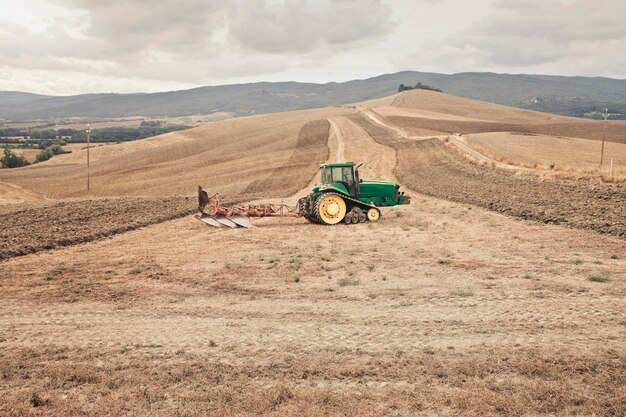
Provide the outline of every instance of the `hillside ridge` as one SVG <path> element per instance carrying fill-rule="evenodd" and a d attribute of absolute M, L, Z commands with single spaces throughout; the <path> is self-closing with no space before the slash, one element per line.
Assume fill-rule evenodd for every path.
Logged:
<path fill-rule="evenodd" d="M 121 117 L 134 115 L 149 116 L 183 116 L 223 111 L 241 115 L 248 115 L 314 108 L 358 102 L 388 96 L 396 92 L 400 84 L 413 85 L 418 82 L 436 87 L 452 95 L 533 110 L 578 117 L 600 118 L 605 108 L 609 108 L 612 119 L 626 119 L 626 80 L 613 79 L 604 77 L 593 77 L 467 72 L 452 74 L 410 71 L 402 71 L 369 78 L 320 84 L 291 81 L 283 82 L 264 82 L 198 87 L 190 89 L 152 93 L 98 93 L 69 96 L 51 96 L 11 91 L 0 92 L 0 118 L 14 120 L 40 119 L 70 117 Z"/>

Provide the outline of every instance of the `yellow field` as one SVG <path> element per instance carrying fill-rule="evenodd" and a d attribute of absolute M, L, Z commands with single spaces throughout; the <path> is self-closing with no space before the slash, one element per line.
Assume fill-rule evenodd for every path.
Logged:
<path fill-rule="evenodd" d="M 620 226 L 626 216 L 622 185 L 526 176 L 473 164 L 451 151 L 440 138 L 416 138 L 402 131 L 433 130 L 447 135 L 466 122 L 488 127 L 498 116 L 534 127 L 553 117 L 474 104 L 474 116 L 469 101 L 415 92 L 393 97 L 395 104 L 424 107 L 393 108 L 389 99 L 364 104 L 231 119 L 154 138 L 92 148 L 93 195 L 116 198 L 84 198 L 85 151 L 80 149 L 32 167 L 0 171 L 0 178 L 62 200 L 0 206 L 0 331 L 0 415 L 312 416 L 622 416 L 626 411 L 626 337 L 624 333 L 626 281 L 626 236 Z M 412 204 L 382 208 L 379 222 L 324 227 L 295 217 L 253 219 L 254 229 L 212 228 L 192 217 L 195 199 L 171 197 L 194 194 L 197 184 L 236 201 L 273 200 L 292 204 L 318 180 L 320 161 L 363 161 L 362 178 L 396 181 L 412 199 Z M 164 212 L 168 197 L 189 210 L 175 216 L 142 222 L 140 218 Z M 585 157 L 595 144 L 573 140 L 571 161 Z M 521 158 L 538 157 L 537 146 L 553 149 L 549 137 L 529 149 L 516 145 Z M 4 185 L 7 192 L 25 198 L 26 190 Z M 579 122 L 559 119 L 559 125 L 579 127 Z M 127 231 L 133 221 L 145 225 Z"/>
<path fill-rule="evenodd" d="M 76 143 L 68 143 L 61 148 L 64 150 L 73 152 L 86 149 L 88 144 L 85 142 L 80 142 Z M 116 144 L 116 142 L 92 142 L 91 145 L 91 150 L 96 147 L 111 145 Z"/>
<path fill-rule="evenodd" d="M 515 164 L 520 163 L 526 166 L 567 170 L 590 170 L 594 171 L 599 169 L 601 146 L 601 141 L 576 138 L 557 137 L 544 135 L 533 135 L 504 132 L 494 132 L 468 135 L 464 138 L 470 145 L 478 147 L 498 157 L 502 157 Z M 614 174 L 626 173 L 626 144 L 620 143 L 606 142 L 604 150 L 604 171 L 608 171 L 612 159 Z"/>
<path fill-rule="evenodd" d="M 41 151 L 40 149 L 21 149 L 17 148 L 19 149 L 10 149 L 14 152 L 19 155 L 24 156 L 27 161 L 31 163 L 32 163 L 37 160 L 36 159 L 36 155 L 37 155 L 42 152 Z M 1 151 L 5 148 L 0 148 L 0 152 Z"/>
<path fill-rule="evenodd" d="M 261 179 L 271 175 L 274 170 L 284 165 L 292 156 L 297 144 L 300 131 L 308 122 L 353 112 L 344 108 L 320 109 L 229 119 L 188 130 L 170 133 L 148 139 L 96 147 L 90 149 L 92 196 L 140 195 L 144 196 L 193 195 L 198 185 L 204 184 L 210 188 L 218 188 L 227 195 L 233 196 L 245 190 L 252 179 Z M 29 167 L 0 172 L 0 180 L 13 183 L 53 197 L 72 197 L 85 195 L 86 161 L 86 149 L 79 149 L 69 154 L 58 155 L 46 162 Z"/>
<path fill-rule="evenodd" d="M 154 121 L 156 120 L 164 122 L 168 125 L 178 125 L 197 126 L 233 117 L 233 114 L 228 112 L 216 112 L 208 114 L 199 114 L 187 116 L 173 116 L 155 117 L 133 116 L 115 118 L 111 118 L 103 120 L 91 120 L 83 117 L 67 118 L 68 123 L 58 124 L 54 126 L 45 128 L 66 129 L 74 129 L 78 130 L 87 129 L 88 125 L 92 129 L 100 129 L 114 127 L 140 127 L 141 121 Z M 20 129 L 33 128 L 39 126 L 44 122 L 40 121 L 38 122 L 10 122 L 7 126 Z"/>
<path fill-rule="evenodd" d="M 25 189 L 16 185 L 4 182 L 0 182 L 0 205 L 22 203 L 26 202 L 41 201 L 45 199 L 43 195 Z"/>

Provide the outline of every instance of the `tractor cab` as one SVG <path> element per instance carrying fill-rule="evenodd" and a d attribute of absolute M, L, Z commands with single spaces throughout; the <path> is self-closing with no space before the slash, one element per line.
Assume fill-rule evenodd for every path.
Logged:
<path fill-rule="evenodd" d="M 358 168 L 361 164 L 357 165 L 353 162 L 348 162 L 344 163 L 332 163 L 320 165 L 321 171 L 321 183 L 325 185 L 328 184 L 334 184 L 339 183 L 343 185 L 348 192 L 350 196 L 357 198 L 359 197 L 359 188 L 360 182 Z"/>

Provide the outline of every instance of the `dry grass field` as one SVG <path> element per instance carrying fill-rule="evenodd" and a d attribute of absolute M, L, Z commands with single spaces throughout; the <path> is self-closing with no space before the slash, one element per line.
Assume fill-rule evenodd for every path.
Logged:
<path fill-rule="evenodd" d="M 492 155 L 495 159 L 502 160 L 514 164 L 544 169 L 552 169 L 568 171 L 593 172 L 600 171 L 599 166 L 601 145 L 599 141 L 586 139 L 501 132 L 495 133 L 484 133 L 469 135 L 464 138 L 469 145 L 479 150 L 483 153 Z M 605 142 L 603 172 L 608 173 L 611 159 L 613 161 L 613 173 L 617 175 L 626 175 L 626 143 Z"/>
<path fill-rule="evenodd" d="M 420 90 L 400 93 L 390 107 L 384 105 L 380 113 L 391 125 L 403 127 L 410 135 L 424 135 L 424 131 L 429 132 L 470 134 L 488 132 L 513 132 L 601 140 L 603 136 L 603 122 L 561 116 L 519 109 L 427 91 Z M 606 139 L 611 142 L 626 143 L 626 121 L 609 121 L 606 126 Z M 441 114 L 449 115 L 442 118 Z M 374 111 L 379 112 L 375 106 Z"/>
<path fill-rule="evenodd" d="M 16 204 L 35 201 L 41 201 L 45 199 L 45 196 L 25 189 L 16 185 L 3 182 L 0 182 L 0 206 L 8 204 Z"/>
<path fill-rule="evenodd" d="M 605 197 L 619 208 L 625 197 L 623 184 L 604 184 L 592 191 L 584 182 L 538 181 L 474 164 L 450 151 L 441 140 L 407 138 L 375 124 L 349 107 L 229 120 L 186 132 L 184 136 L 165 135 L 116 150 L 117 145 L 102 147 L 96 163 L 102 196 L 119 196 L 89 200 L 89 216 L 74 215 L 83 199 L 7 205 L 0 212 L 20 233 L 5 233 L 2 240 L 26 247 L 17 235 L 24 234 L 46 241 L 46 234 L 29 229 L 27 222 L 52 209 L 51 216 L 36 225 L 62 237 L 74 222 L 77 235 L 97 224 L 95 214 L 103 213 L 102 224 L 124 224 L 124 205 L 141 207 L 134 213 L 164 213 L 160 198 L 191 194 L 198 182 L 233 199 L 278 198 L 306 192 L 320 159 L 364 161 L 363 177 L 398 181 L 413 198 L 412 205 L 383 209 L 380 222 L 324 227 L 293 218 L 255 220 L 253 229 L 213 229 L 182 213 L 172 220 L 156 219 L 133 231 L 107 233 L 65 248 L 62 241 L 21 256 L 6 255 L 0 266 L 0 415 L 112 415 L 441 416 L 475 415 L 488 416 L 623 416 L 626 411 L 626 242 L 616 231 L 626 216 L 600 205 Z M 80 195 L 70 173 L 74 162 L 72 153 L 40 165 L 54 178 L 41 178 L 54 197 Z M 33 187 L 40 172 L 31 168 L 0 174 Z M 608 226 L 587 227 L 594 220 L 582 209 L 579 200 L 591 205 Z M 418 103 L 420 92 L 396 97 Z M 476 118 L 485 118 L 490 111 L 477 104 Z M 230 166 L 236 173 L 222 177 L 215 172 Z M 138 171 L 123 182 L 117 171 Z M 570 226 L 551 224 L 544 212 Z M 458 195 L 477 195 L 483 200 L 460 200 Z M 507 116 L 519 124 L 524 116 L 512 112 Z M 134 165 L 109 165 L 119 157 Z M 471 118 L 452 108 L 449 115 Z M 495 200 L 488 203 L 485 182 Z M 68 181 L 66 192 L 54 181 Z M 427 108 L 429 112 L 446 113 L 444 108 Z M 54 221 L 66 213 L 67 223 Z M 391 99 L 374 105 L 389 107 Z M 122 194 L 143 196 L 134 200 Z"/>
<path fill-rule="evenodd" d="M 23 149 L 15 148 L 17 149 L 12 149 L 10 150 L 16 153 L 16 154 L 24 157 L 29 163 L 33 163 L 36 159 L 36 155 L 40 153 L 42 151 L 39 149 Z M 0 155 L 4 151 L 5 147 L 4 149 L 0 144 Z"/>
<path fill-rule="evenodd" d="M 128 195 L 157 197 L 179 195 L 187 196 L 194 194 L 197 186 L 203 184 L 209 189 L 216 188 L 227 197 L 233 198 L 247 188 L 250 182 L 270 176 L 276 168 L 299 170 L 300 166 L 285 166 L 292 156 L 297 145 L 299 132 L 306 123 L 350 112 L 346 109 L 330 108 L 318 110 L 303 111 L 230 119 L 188 130 L 170 133 L 144 140 L 91 148 L 91 192 L 88 196 L 101 197 Z M 47 162 L 24 168 L 0 171 L 0 181 L 10 182 L 55 198 L 76 197 L 86 197 L 86 150 L 79 150 L 70 154 L 58 155 Z M 306 178 L 298 189 L 304 187 L 316 169 L 309 162 Z"/>
<path fill-rule="evenodd" d="M 63 124 L 57 124 L 45 128 L 85 130 L 88 126 L 92 129 L 101 129 L 115 127 L 126 127 L 133 128 L 140 127 L 142 121 L 159 121 L 163 122 L 167 125 L 175 125 L 198 126 L 233 117 L 233 114 L 228 112 L 216 112 L 208 114 L 201 114 L 186 116 L 171 116 L 155 117 L 133 116 L 115 118 L 97 119 L 84 117 L 64 118 Z M 29 129 L 38 128 L 49 123 L 49 120 L 41 120 L 39 121 L 15 122 L 7 123 L 7 127 L 22 129 Z"/>
<path fill-rule="evenodd" d="M 68 143 L 62 147 L 63 150 L 73 152 L 82 150 L 86 149 L 88 144 L 85 142 L 78 142 L 76 143 Z M 96 147 L 105 146 L 116 144 L 116 142 L 99 142 L 95 143 L 91 143 L 90 145 L 92 149 Z"/>

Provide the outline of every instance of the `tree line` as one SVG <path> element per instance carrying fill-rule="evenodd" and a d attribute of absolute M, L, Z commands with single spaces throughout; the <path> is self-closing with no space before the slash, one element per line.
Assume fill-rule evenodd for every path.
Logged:
<path fill-rule="evenodd" d="M 30 165 L 24 156 L 20 155 L 8 147 L 4 149 L 2 157 L 0 157 L 0 166 L 4 168 L 15 168 Z M 46 143 L 40 143 L 39 147 L 42 151 L 36 155 L 36 159 L 34 163 L 42 162 L 51 158 L 55 155 L 65 153 L 70 153 L 70 151 L 66 151 L 62 149 L 64 142 L 50 142 Z M 13 148 L 18 148 L 18 146 L 14 146 Z M 20 147 L 24 149 L 29 147 Z"/>
<path fill-rule="evenodd" d="M 441 89 L 424 84 L 420 83 L 422 82 L 417 82 L 414 86 L 408 85 L 400 84 L 398 88 L 398 92 L 401 92 L 409 90 L 417 89 L 430 90 L 430 91 L 443 92 Z"/>
<path fill-rule="evenodd" d="M 90 138 L 93 142 L 106 142 L 131 141 L 189 128 L 189 126 L 171 125 L 173 126 L 163 126 L 158 122 L 144 122 L 138 127 L 114 127 L 99 129 L 92 129 Z M 4 138 L 17 137 L 27 139 L 52 139 L 63 138 L 68 142 L 73 143 L 86 141 L 86 132 L 82 128 L 81 130 L 68 128 L 50 129 L 35 129 L 28 131 L 23 129 L 13 128 L 0 128 L 0 137 Z M 10 143 L 17 143 L 23 139 L 3 139 L 3 142 Z"/>
<path fill-rule="evenodd" d="M 27 149 L 38 148 L 42 151 L 36 155 L 35 163 L 45 161 L 58 154 L 70 152 L 62 150 L 62 146 L 68 143 L 87 142 L 87 134 L 84 130 L 68 129 L 44 129 L 27 132 L 10 128 L 0 129 L 0 137 L 13 136 L 22 136 L 30 139 L 2 139 L 4 149 L 3 154 L 0 158 L 0 166 L 7 168 L 14 168 L 29 165 L 28 161 L 22 156 L 12 150 L 19 148 Z M 189 128 L 188 126 L 172 126 L 162 127 L 160 123 L 150 122 L 143 123 L 138 128 L 116 127 L 91 130 L 90 141 L 95 143 L 102 142 L 113 142 L 132 141 Z M 14 134 L 17 131 L 27 134 Z"/>

